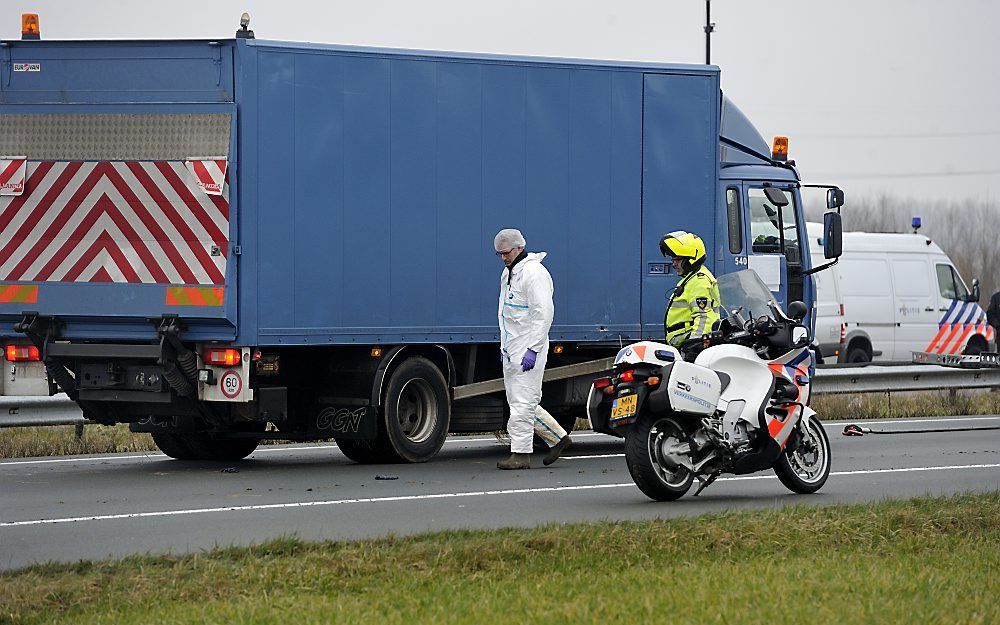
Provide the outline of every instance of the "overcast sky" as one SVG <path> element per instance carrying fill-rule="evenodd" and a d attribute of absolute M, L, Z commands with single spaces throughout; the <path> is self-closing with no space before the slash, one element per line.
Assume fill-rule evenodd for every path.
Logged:
<path fill-rule="evenodd" d="M 989 0 L 713 0 L 712 63 L 721 66 L 723 88 L 768 138 L 778 133 L 790 136 L 790 152 L 807 181 L 841 184 L 849 194 L 870 195 L 884 191 L 902 197 L 1000 201 L 1000 158 L 995 145 L 1000 139 L 1000 2 Z M 230 38 L 244 9 L 250 13 L 257 38 L 411 48 L 569 57 L 704 63 L 704 0 L 500 0 L 351 1 L 175 0 L 160 2 L 129 0 L 3 0 L 0 12 L 0 39 L 18 39 L 21 12 L 39 12 L 43 38 Z"/>

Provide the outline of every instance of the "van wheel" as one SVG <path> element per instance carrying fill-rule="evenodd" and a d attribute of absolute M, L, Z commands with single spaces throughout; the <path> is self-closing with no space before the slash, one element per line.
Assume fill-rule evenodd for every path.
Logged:
<path fill-rule="evenodd" d="M 976 335 L 970 339 L 963 353 L 965 355 L 978 355 L 989 350 L 985 340 L 980 336 Z"/>
<path fill-rule="evenodd" d="M 400 364 L 390 375 L 384 400 L 378 437 L 372 447 L 384 453 L 387 460 L 416 463 L 428 461 L 441 449 L 449 431 L 451 405 L 447 383 L 440 370 L 429 359 L 422 357 L 411 357 Z"/>
<path fill-rule="evenodd" d="M 868 349 L 862 346 L 853 346 L 849 348 L 846 357 L 845 362 L 850 363 L 867 363 L 872 361 L 872 356 Z"/>

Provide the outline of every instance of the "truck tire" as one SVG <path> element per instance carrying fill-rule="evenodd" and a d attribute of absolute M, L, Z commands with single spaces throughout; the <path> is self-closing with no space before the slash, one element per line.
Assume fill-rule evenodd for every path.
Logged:
<path fill-rule="evenodd" d="M 373 464 L 393 462 L 395 457 L 379 445 L 378 441 L 347 439 L 335 439 L 336 444 L 341 451 L 348 459 L 360 464 Z"/>
<path fill-rule="evenodd" d="M 242 439 L 231 439 L 215 438 L 203 433 L 183 433 L 162 432 L 152 434 L 154 442 L 163 453 L 172 458 L 180 460 L 193 460 L 226 461 L 242 460 L 256 449 L 260 441 L 252 438 Z"/>
<path fill-rule="evenodd" d="M 391 373 L 383 402 L 382 417 L 379 434 L 374 447 L 384 451 L 390 461 L 415 463 L 428 461 L 441 449 L 449 431 L 450 413 L 450 398 L 447 383 L 440 370 L 428 359 L 417 356 L 406 359 Z"/>
<path fill-rule="evenodd" d="M 196 433 L 184 435 L 183 442 L 196 453 L 197 459 L 211 461 L 236 461 L 244 459 L 252 453 L 259 445 L 260 440 L 252 438 L 214 438 L 207 434 Z"/>
<path fill-rule="evenodd" d="M 194 451 L 186 444 L 181 435 L 170 432 L 157 432 L 152 434 L 152 438 L 157 447 L 168 457 L 180 460 L 193 460 L 198 458 Z"/>

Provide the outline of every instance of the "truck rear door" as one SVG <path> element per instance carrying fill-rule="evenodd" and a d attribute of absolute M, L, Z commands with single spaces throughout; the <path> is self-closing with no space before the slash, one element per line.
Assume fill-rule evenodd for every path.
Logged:
<path fill-rule="evenodd" d="M 234 178 L 236 129 L 231 47 L 207 42 L 36 42 L 4 46 L 6 62 L 0 88 L 0 319 L 8 329 L 26 310 L 60 319 L 66 338 L 142 338 L 155 335 L 153 319 L 176 313 L 193 334 L 205 338 L 233 338 L 236 325 L 236 265 L 232 258 L 237 233 Z M 12 71 L 31 66 L 35 71 Z"/>

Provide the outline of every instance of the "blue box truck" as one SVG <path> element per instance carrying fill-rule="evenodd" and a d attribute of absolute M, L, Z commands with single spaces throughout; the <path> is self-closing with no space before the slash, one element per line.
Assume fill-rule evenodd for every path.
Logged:
<path fill-rule="evenodd" d="M 519 227 L 533 250 L 543 250 L 555 284 L 555 316 L 543 403 L 562 421 L 578 416 L 597 365 L 626 341 L 661 337 L 666 298 L 678 279 L 657 248 L 660 234 L 683 228 L 703 236 L 716 274 L 756 266 L 782 300 L 814 300 L 797 172 L 792 164 L 779 162 L 747 119 L 721 94 L 718 67 L 454 54 L 263 41 L 242 30 L 235 39 L 212 41 L 0 41 L 0 334 L 5 347 L 4 395 L 67 393 L 93 421 L 150 432 L 159 447 L 172 458 L 235 459 L 247 456 L 263 438 L 302 440 L 335 439 L 347 456 L 360 462 L 428 460 L 450 433 L 503 429 L 506 420 L 498 353 L 497 285 L 502 266 L 491 247 L 494 234 L 503 227 Z M 767 204 L 767 185 L 785 193 L 787 206 Z"/>

